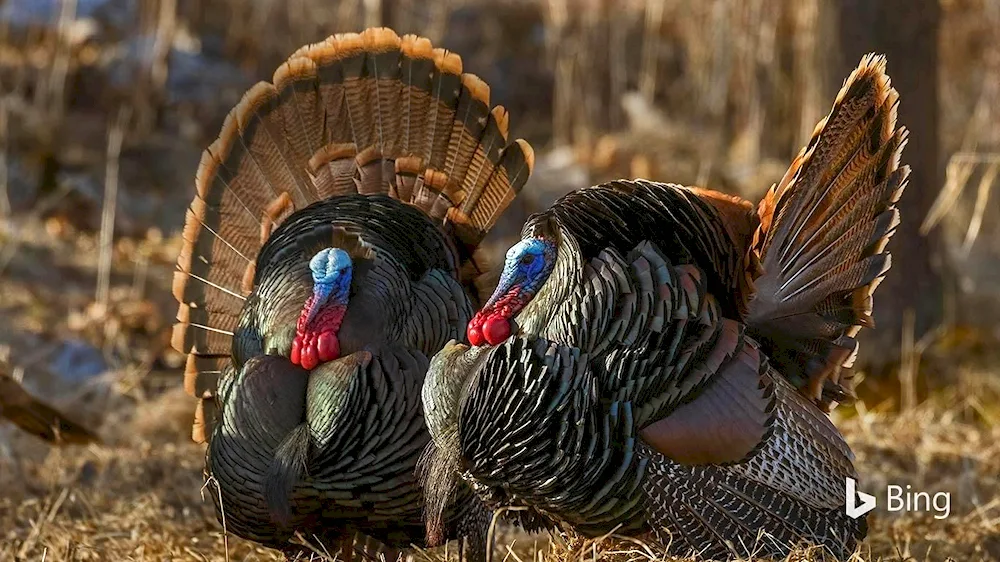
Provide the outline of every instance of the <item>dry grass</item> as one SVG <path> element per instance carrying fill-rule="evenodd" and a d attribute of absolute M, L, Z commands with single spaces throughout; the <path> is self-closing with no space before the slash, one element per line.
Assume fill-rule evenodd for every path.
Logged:
<path fill-rule="evenodd" d="M 187 403 L 177 393 L 169 393 L 160 401 L 141 405 L 149 418 L 138 417 L 131 426 L 136 432 L 111 446 L 58 450 L 37 456 L 29 454 L 30 448 L 18 449 L 20 468 L 12 471 L 8 460 L 2 480 L 3 498 L 0 502 L 0 526 L 5 532 L 0 538 L 0 560 L 199 560 L 224 558 L 222 533 L 214 519 L 210 504 L 200 499 L 202 451 L 182 437 L 181 424 L 163 425 L 163 421 L 188 419 L 188 407 L 172 416 L 174 405 Z M 232 540 L 231 559 L 275 559 L 273 555 L 242 542 Z"/>
<path fill-rule="evenodd" d="M 202 448 L 186 441 L 190 402 L 175 390 L 150 401 L 130 403 L 104 431 L 111 445 L 50 451 L 26 436 L 11 436 L 17 459 L 0 461 L 0 560 L 226 560 L 221 526 L 216 522 L 209 498 L 202 498 Z M 885 483 L 909 484 L 918 490 L 951 492 L 953 513 L 943 521 L 926 514 L 891 514 L 876 509 L 869 538 L 855 561 L 896 560 L 999 560 L 1000 554 L 1000 386 L 992 373 L 963 372 L 959 385 L 903 414 L 887 411 L 888 404 L 861 413 L 851 412 L 838 422 L 858 456 L 858 464 L 869 490 L 883 488 Z M 498 560 L 518 561 L 652 560 L 657 558 L 640 543 L 608 539 L 572 545 L 506 531 L 498 541 Z M 229 543 L 229 560 L 276 560 L 278 555 L 231 536 Z M 803 550 L 788 560 L 823 560 L 817 551 Z M 443 552 L 432 553 L 433 559 L 444 559 Z"/>
<path fill-rule="evenodd" d="M 59 404 L 101 425 L 107 446 L 53 450 L 6 427 L 0 429 L 0 473 L 0 560 L 226 560 L 226 542 L 202 487 L 202 447 L 187 442 L 192 403 L 177 386 L 179 372 L 171 370 L 163 336 L 169 324 L 154 311 L 171 307 L 167 289 L 169 261 L 177 241 L 120 239 L 112 254 L 112 279 L 117 279 L 108 310 L 98 311 L 91 305 L 100 249 L 99 235 L 69 234 L 38 218 L 17 220 L 22 247 L 14 256 L 0 290 L 1 312 L 29 334 L 47 329 L 80 334 L 93 341 L 105 341 L 119 359 L 105 394 L 70 392 Z M 953 494 L 952 515 L 942 522 L 927 515 L 892 515 L 876 510 L 868 540 L 857 560 L 1000 560 L 1000 381 L 995 374 L 999 361 L 971 334 L 953 334 L 923 352 L 918 379 L 922 382 L 913 407 L 901 412 L 895 387 L 873 390 L 853 409 L 838 409 L 837 420 L 857 454 L 857 464 L 870 491 L 891 483 Z M 506 532 L 498 540 L 498 559 L 518 561 L 650 560 L 643 546 L 611 539 L 574 545 Z M 51 347 L 38 338 L 19 334 L 14 349 L 6 350 L 36 383 L 56 385 L 59 380 L 47 373 L 41 360 Z M 231 536 L 227 546 L 230 560 L 276 560 L 278 555 Z M 145 291 L 133 291 L 142 260 L 145 255 L 151 283 Z M 53 287 L 44 282 L 53 266 L 63 272 L 64 285 Z M 148 304 L 141 295 L 166 296 L 163 303 Z M 802 551 L 793 560 L 819 559 L 816 552 Z M 862 388 L 876 389 L 870 380 Z"/>

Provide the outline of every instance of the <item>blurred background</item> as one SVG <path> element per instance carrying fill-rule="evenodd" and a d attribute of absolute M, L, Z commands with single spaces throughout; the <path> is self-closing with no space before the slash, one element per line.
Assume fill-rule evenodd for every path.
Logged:
<path fill-rule="evenodd" d="M 859 470 L 871 489 L 893 483 L 952 493 L 952 516 L 942 521 L 925 514 L 875 514 L 864 560 L 1000 560 L 1000 210 L 994 190 L 1000 160 L 1000 0 L 0 0 L 0 368 L 103 434 L 106 445 L 52 450 L 0 423 L 0 559 L 126 559 L 272 559 L 272 554 L 233 538 L 226 543 L 207 502 L 200 497 L 202 449 L 188 441 L 192 401 L 180 389 L 182 357 L 169 347 L 169 334 L 176 308 L 169 290 L 183 219 L 201 152 L 216 136 L 226 114 L 253 82 L 266 79 L 295 48 L 333 34 L 379 24 L 422 35 L 462 56 L 464 68 L 490 83 L 493 103 L 509 108 L 512 133 L 533 143 L 538 159 L 530 184 L 489 239 L 494 255 L 500 257 L 529 213 L 547 206 L 566 191 L 610 179 L 632 176 L 709 187 L 757 200 L 783 173 L 831 105 L 842 82 L 867 51 L 886 53 L 889 73 L 901 96 L 900 122 L 912 130 L 903 160 L 914 169 L 900 206 L 903 221 L 891 243 L 894 267 L 875 295 L 876 330 L 862 335 L 860 400 L 834 414 L 858 455 Z M 552 548 L 534 541 L 526 556 L 542 556 Z"/>

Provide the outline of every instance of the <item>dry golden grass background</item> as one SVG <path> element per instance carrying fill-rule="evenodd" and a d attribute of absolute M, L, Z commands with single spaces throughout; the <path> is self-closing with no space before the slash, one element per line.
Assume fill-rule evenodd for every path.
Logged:
<path fill-rule="evenodd" d="M 246 87 L 269 74 L 296 47 L 331 34 L 381 23 L 424 35 L 462 55 L 466 70 L 479 74 L 492 85 L 493 100 L 511 110 L 513 133 L 528 138 L 539 151 L 538 169 L 524 196 L 492 237 L 494 251 L 506 247 L 528 212 L 550 203 L 566 190 L 615 177 L 641 177 L 715 187 L 755 198 L 777 179 L 830 104 L 839 81 L 830 78 L 830 0 L 527 0 L 515 1 L 325 0 L 0 0 L 0 360 L 34 390 L 101 430 L 105 445 L 54 450 L 5 426 L 0 427 L 0 560 L 273 560 L 274 553 L 223 534 L 201 489 L 202 448 L 187 440 L 192 403 L 179 388 L 181 358 L 168 347 L 174 307 L 169 286 L 184 208 L 189 202 L 198 158 Z M 857 453 L 862 480 L 874 490 L 891 483 L 952 493 L 952 515 L 945 520 L 875 511 L 860 560 L 1000 560 L 1000 288 L 1000 207 L 989 197 L 1000 163 L 1000 0 L 942 0 L 940 51 L 940 159 L 949 164 L 934 218 L 955 272 L 949 283 L 954 324 L 904 350 L 899 376 L 862 381 L 863 401 L 835 412 L 836 420 Z M 650 559 L 640 545 L 612 540 L 570 545 L 505 532 L 496 548 L 507 560 Z M 59 370 L 69 341 L 102 355 L 104 373 L 80 383 Z M 816 559 L 818 553 L 803 551 L 792 559 Z"/>

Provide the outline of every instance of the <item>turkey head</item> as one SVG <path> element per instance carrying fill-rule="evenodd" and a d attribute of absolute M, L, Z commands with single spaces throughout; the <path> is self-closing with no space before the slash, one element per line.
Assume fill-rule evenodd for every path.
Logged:
<path fill-rule="evenodd" d="M 340 354 L 338 332 L 346 312 L 350 293 L 353 265 L 350 255 L 341 248 L 325 248 L 314 255 L 309 264 L 313 282 L 313 293 L 307 300 L 299 317 L 290 353 L 291 362 L 308 370 L 315 368 L 318 364 L 338 358 Z"/>
<path fill-rule="evenodd" d="M 489 299 L 469 323 L 467 330 L 468 341 L 474 346 L 488 345 L 493 346 L 500 344 L 510 336 L 518 332 L 517 316 L 543 291 L 550 276 L 555 269 L 561 253 L 560 248 L 563 238 L 557 225 L 551 220 L 530 221 L 522 233 L 522 239 L 508 249 L 498 285 Z"/>

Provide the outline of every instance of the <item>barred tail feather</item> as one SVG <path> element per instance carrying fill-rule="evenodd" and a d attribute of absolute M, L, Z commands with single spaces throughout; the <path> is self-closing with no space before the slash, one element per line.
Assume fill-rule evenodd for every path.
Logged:
<path fill-rule="evenodd" d="M 812 138 L 777 185 L 762 199 L 758 211 L 760 225 L 754 237 L 753 250 L 761 257 L 764 274 L 755 281 L 758 296 L 751 306 L 747 322 L 779 370 L 826 410 L 854 394 L 849 374 L 840 369 L 851 367 L 858 343 L 853 339 L 862 327 L 872 327 L 872 294 L 890 266 L 890 255 L 884 249 L 900 220 L 895 204 L 905 187 L 910 168 L 899 164 L 908 131 L 896 124 L 898 95 L 885 72 L 885 58 L 869 54 L 846 80 L 829 115 L 818 124 Z"/>
<path fill-rule="evenodd" d="M 787 554 L 792 548 L 802 545 L 821 545 L 839 559 L 846 559 L 867 532 L 866 519 L 851 519 L 840 509 L 818 509 L 723 467 L 708 465 L 689 468 L 664 459 L 651 464 L 651 477 L 648 486 L 651 496 L 651 524 L 657 538 L 674 555 L 696 554 L 707 559 L 729 559 L 760 555 Z"/>
<path fill-rule="evenodd" d="M 469 286 L 484 267 L 474 255 L 479 243 L 527 181 L 534 159 L 531 147 L 524 141 L 508 142 L 508 114 L 500 107 L 490 108 L 489 86 L 473 74 L 463 73 L 459 55 L 433 47 L 429 40 L 412 35 L 401 37 L 388 28 L 371 28 L 361 33 L 337 34 L 321 42 L 301 47 L 275 71 L 271 81 L 254 85 L 227 117 L 218 138 L 204 153 L 196 177 L 196 193 L 186 217 L 173 292 L 180 305 L 172 343 L 177 350 L 200 358 L 188 364 L 186 388 L 200 388 L 198 397 L 211 402 L 215 388 L 197 381 L 213 379 L 212 371 L 204 378 L 196 367 L 205 357 L 212 362 L 228 357 L 234 329 L 246 296 L 251 292 L 257 254 L 271 232 L 293 212 L 325 198 L 353 194 L 384 194 L 418 207 L 454 236 L 463 258 L 463 280 Z M 202 441 L 207 437 L 196 430 L 195 440 Z"/>

